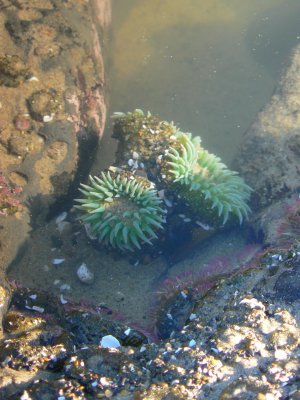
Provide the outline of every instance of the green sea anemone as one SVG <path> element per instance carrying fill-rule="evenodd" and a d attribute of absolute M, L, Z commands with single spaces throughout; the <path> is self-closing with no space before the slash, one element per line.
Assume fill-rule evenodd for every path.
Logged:
<path fill-rule="evenodd" d="M 80 190 L 84 197 L 75 201 L 80 204 L 75 206 L 81 213 L 80 219 L 89 226 L 89 231 L 101 241 L 115 248 L 132 251 L 136 248 L 141 249 L 141 243 L 146 243 L 151 244 L 152 239 L 157 238 L 155 231 L 158 229 L 163 229 L 164 216 L 165 212 L 153 184 L 145 178 L 133 175 L 128 172 L 121 171 L 119 172 L 101 172 L 100 177 L 94 176 L 89 176 L 89 185 L 81 184 Z"/>
<path fill-rule="evenodd" d="M 166 153 L 168 161 L 167 160 L 168 169 L 169 173 L 173 176 L 175 182 L 190 184 L 192 178 L 194 166 L 196 165 L 198 158 L 198 152 L 200 148 L 201 140 L 199 136 L 193 138 L 191 134 L 186 134 L 179 131 L 173 136 L 176 141 L 176 147 L 172 147 L 168 149 Z"/>
<path fill-rule="evenodd" d="M 228 169 L 226 165 L 216 156 L 210 153 L 200 145 L 201 141 L 199 137 L 192 138 L 190 134 L 185 134 L 180 132 L 174 144 L 165 156 L 166 162 L 162 170 L 167 179 L 180 196 L 186 201 L 193 211 L 201 217 L 207 220 L 211 219 L 215 223 L 224 225 L 230 216 L 234 216 L 238 218 L 240 223 L 246 218 L 247 220 L 250 209 L 247 203 L 250 197 L 251 189 L 237 173 Z"/>

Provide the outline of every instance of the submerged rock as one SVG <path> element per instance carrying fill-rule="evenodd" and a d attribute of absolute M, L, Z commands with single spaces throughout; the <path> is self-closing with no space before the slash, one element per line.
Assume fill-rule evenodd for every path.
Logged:
<path fill-rule="evenodd" d="M 26 78 L 28 76 L 29 70 L 21 59 L 18 55 L 9 55 L 8 54 L 0 56 L 0 85 L 11 87 L 16 87 L 20 85 Z"/>
<path fill-rule="evenodd" d="M 252 207 L 257 210 L 269 205 L 274 201 L 288 195 L 299 187 L 300 174 L 299 165 L 300 119 L 300 44 L 293 51 L 289 66 L 283 74 L 276 90 L 270 101 L 258 115 L 256 120 L 245 135 L 241 148 L 236 157 L 235 166 L 240 173 L 254 190 L 252 194 Z"/>

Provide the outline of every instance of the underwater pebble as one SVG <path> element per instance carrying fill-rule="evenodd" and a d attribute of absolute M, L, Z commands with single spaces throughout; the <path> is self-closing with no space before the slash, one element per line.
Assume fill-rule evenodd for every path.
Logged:
<path fill-rule="evenodd" d="M 86 284 L 91 284 L 94 280 L 94 273 L 91 271 L 89 269 L 85 263 L 82 263 L 77 270 L 77 275 L 80 281 Z"/>
<path fill-rule="evenodd" d="M 128 329 L 124 331 L 124 334 L 127 336 L 130 334 L 131 330 L 129 327 Z"/>
<path fill-rule="evenodd" d="M 62 264 L 65 260 L 64 258 L 56 258 L 52 260 L 52 264 L 54 265 L 58 265 Z"/>
<path fill-rule="evenodd" d="M 71 290 L 71 286 L 68 284 L 63 284 L 60 286 L 60 290 L 63 291 L 67 291 Z"/>
<path fill-rule="evenodd" d="M 134 161 L 133 159 L 129 159 L 128 162 L 128 164 L 131 168 L 133 166 L 135 162 Z"/>
<path fill-rule="evenodd" d="M 137 152 L 133 151 L 132 156 L 133 159 L 136 160 L 139 158 L 139 154 Z"/>
<path fill-rule="evenodd" d="M 196 344 L 196 342 L 193 338 L 191 341 L 190 339 L 189 346 L 190 347 L 194 347 Z"/>
<path fill-rule="evenodd" d="M 100 344 L 103 348 L 117 348 L 121 346 L 120 342 L 114 336 L 110 335 L 107 335 L 102 337 Z"/>
<path fill-rule="evenodd" d="M 59 222 L 57 225 L 57 230 L 60 232 L 58 233 L 62 233 L 66 228 L 71 226 L 71 224 L 70 223 L 66 221 L 61 221 L 63 222 Z"/>
<path fill-rule="evenodd" d="M 56 224 L 58 224 L 66 219 L 67 215 L 67 212 L 63 212 L 57 216 L 56 221 L 55 219 Z"/>
<path fill-rule="evenodd" d="M 144 162 L 143 164 L 141 161 L 140 166 L 140 168 L 143 169 L 145 168 Z"/>
<path fill-rule="evenodd" d="M 37 296 L 37 294 L 32 294 L 34 295 L 30 295 L 29 298 L 33 299 L 31 300 L 36 300 Z"/>
<path fill-rule="evenodd" d="M 189 218 L 184 218 L 184 222 L 191 222 L 191 219 Z"/>
<path fill-rule="evenodd" d="M 189 320 L 193 321 L 194 320 L 197 318 L 197 315 L 193 313 L 192 313 L 189 318 Z"/>

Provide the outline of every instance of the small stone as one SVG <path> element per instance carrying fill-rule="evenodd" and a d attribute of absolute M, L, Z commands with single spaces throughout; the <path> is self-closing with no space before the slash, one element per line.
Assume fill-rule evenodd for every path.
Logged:
<path fill-rule="evenodd" d="M 31 121 L 28 115 L 17 115 L 14 120 L 14 126 L 16 130 L 23 131 L 28 131 L 31 127 Z"/>
<path fill-rule="evenodd" d="M 85 263 L 82 263 L 77 270 L 77 275 L 79 279 L 82 283 L 89 284 L 91 284 L 94 280 L 94 273 L 91 271 L 89 269 Z"/>
<path fill-rule="evenodd" d="M 107 398 L 111 398 L 113 395 L 113 391 L 109 389 L 106 389 L 104 393 Z"/>
<path fill-rule="evenodd" d="M 58 224 L 66 219 L 67 215 L 67 212 L 63 212 L 57 216 L 56 221 L 55 219 L 56 224 Z"/>

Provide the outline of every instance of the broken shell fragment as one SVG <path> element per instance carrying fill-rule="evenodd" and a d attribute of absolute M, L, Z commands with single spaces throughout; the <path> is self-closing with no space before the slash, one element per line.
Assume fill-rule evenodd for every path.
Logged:
<path fill-rule="evenodd" d="M 77 275 L 79 279 L 82 283 L 89 284 L 91 284 L 94 280 L 94 273 L 91 271 L 89 269 L 85 263 L 82 263 L 77 270 Z"/>

